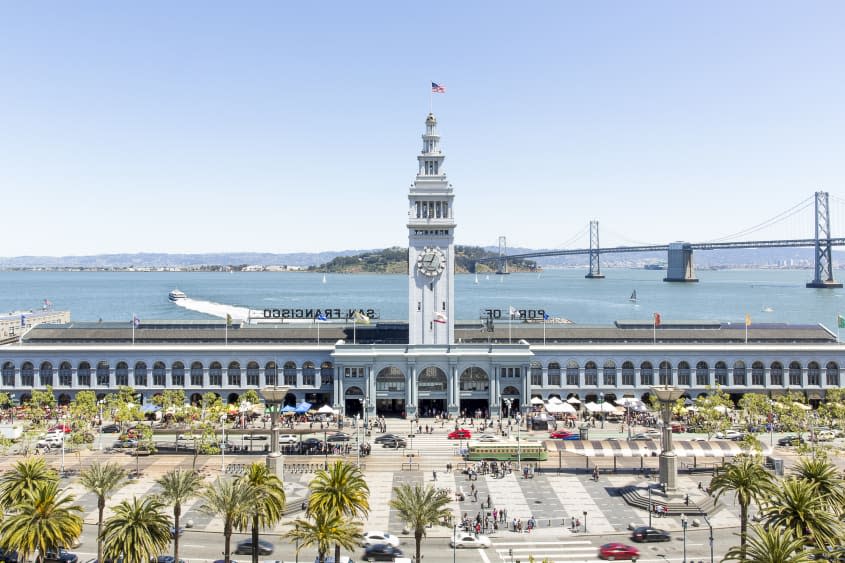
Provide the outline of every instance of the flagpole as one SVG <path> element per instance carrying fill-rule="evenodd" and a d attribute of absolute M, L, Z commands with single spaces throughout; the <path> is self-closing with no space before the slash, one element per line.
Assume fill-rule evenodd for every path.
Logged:
<path fill-rule="evenodd" d="M 430 114 L 433 113 L 433 87 L 430 87 L 429 89 L 430 105 Z M 430 82 L 433 83 L 433 81 Z"/>
<path fill-rule="evenodd" d="M 317 326 L 317 343 L 319 346 L 320 338 L 320 325 L 319 321 L 315 320 L 315 322 Z"/>
<path fill-rule="evenodd" d="M 132 322 L 131 320 L 132 328 L 132 344 L 134 347 L 135 339 L 135 315 L 133 312 Z"/>
<path fill-rule="evenodd" d="M 657 327 L 656 321 L 656 317 L 653 317 L 653 343 L 656 344 L 656 325 Z"/>
<path fill-rule="evenodd" d="M 228 346 L 228 318 L 225 326 L 225 330 L 224 345 Z"/>
<path fill-rule="evenodd" d="M 357 325 L 356 320 L 353 316 L 353 344 L 357 344 Z"/>
<path fill-rule="evenodd" d="M 546 343 L 546 325 L 547 321 L 544 317 L 543 324 L 543 344 L 545 347 Z"/>

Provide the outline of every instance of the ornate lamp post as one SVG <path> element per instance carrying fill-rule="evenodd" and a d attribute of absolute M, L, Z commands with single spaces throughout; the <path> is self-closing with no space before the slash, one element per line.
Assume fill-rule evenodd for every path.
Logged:
<path fill-rule="evenodd" d="M 686 539 L 686 529 L 687 531 L 688 520 L 685 514 L 681 514 L 680 520 L 682 525 L 683 535 L 683 563 L 687 563 L 687 555 L 686 546 L 687 548 Z"/>
<path fill-rule="evenodd" d="M 279 448 L 279 436 L 278 419 L 280 410 L 290 386 L 269 386 L 261 389 L 260 393 L 264 399 L 266 408 L 270 410 L 271 418 L 271 442 L 270 451 L 266 458 L 266 464 L 271 473 L 277 476 L 280 480 L 284 481 L 284 460 Z"/>
<path fill-rule="evenodd" d="M 601 418 L 601 428 L 604 429 L 605 425 L 605 413 L 603 409 L 604 397 L 604 393 L 600 391 L 599 396 L 599 403 Z"/>
<path fill-rule="evenodd" d="M 659 457 L 659 468 L 660 482 L 664 485 L 666 493 L 676 491 L 677 483 L 677 456 L 673 450 L 671 422 L 672 406 L 679 397 L 683 394 L 683 390 L 667 385 L 651 387 L 651 392 L 656 396 L 661 405 L 663 419 L 662 438 L 662 451 Z"/>

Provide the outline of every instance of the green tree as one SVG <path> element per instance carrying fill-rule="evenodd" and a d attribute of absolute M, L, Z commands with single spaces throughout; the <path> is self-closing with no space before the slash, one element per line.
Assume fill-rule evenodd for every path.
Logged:
<path fill-rule="evenodd" d="M 709 392 L 706 396 L 702 395 L 696 398 L 695 405 L 697 409 L 696 414 L 696 419 L 708 435 L 708 439 L 717 432 L 727 430 L 731 424 L 727 412 L 733 409 L 733 404 L 728 394 L 719 386 L 714 388 L 707 386 Z"/>
<path fill-rule="evenodd" d="M 797 538 L 790 532 L 756 525 L 751 528 L 753 533 L 749 538 L 746 548 L 732 547 L 726 554 L 725 560 L 731 560 L 758 563 L 808 563 L 812 560 L 810 551 L 804 548 L 803 538 Z"/>
<path fill-rule="evenodd" d="M 841 388 L 833 388 L 825 390 L 825 400 L 819 406 L 817 412 L 821 418 L 831 425 L 836 424 L 841 428 L 843 419 L 845 421 L 845 389 Z"/>
<path fill-rule="evenodd" d="M 151 496 L 139 501 L 135 496 L 131 501 L 123 501 L 114 507 L 114 514 L 106 520 L 104 531 L 104 554 L 107 558 L 116 559 L 122 556 L 124 563 L 147 563 L 165 550 L 170 543 L 170 521 L 163 511 L 164 506 L 158 498 Z"/>
<path fill-rule="evenodd" d="M 740 399 L 738 403 L 739 408 L 743 410 L 748 424 L 757 424 L 768 420 L 768 415 L 772 410 L 770 400 L 768 397 L 760 393 L 745 393 Z"/>
<path fill-rule="evenodd" d="M 155 481 L 163 490 L 158 494 L 164 502 L 173 505 L 173 522 L 177 533 L 173 537 L 174 553 L 174 560 L 179 562 L 179 533 L 182 504 L 199 494 L 203 484 L 202 479 L 196 471 L 187 471 L 180 469 L 174 469 Z"/>
<path fill-rule="evenodd" d="M 338 460 L 326 470 L 319 470 L 308 486 L 311 491 L 306 514 L 337 514 L 350 518 L 365 516 L 369 513 L 369 488 L 359 468 L 351 464 Z M 340 553 L 340 544 L 336 544 L 335 549 L 335 561 L 339 561 Z"/>
<path fill-rule="evenodd" d="M 258 546 L 260 527 L 272 527 L 280 521 L 284 512 L 286 498 L 282 481 L 275 475 L 271 473 L 266 465 L 261 463 L 252 463 L 241 479 L 246 481 L 253 491 L 252 501 L 244 515 L 244 519 L 238 527 L 242 529 L 250 528 L 253 545 Z M 254 549 L 252 555 L 252 563 L 258 563 L 258 550 Z"/>
<path fill-rule="evenodd" d="M 790 392 L 777 398 L 772 404 L 772 408 L 780 423 L 788 432 L 803 432 L 806 426 L 808 411 L 804 408 L 805 398 L 801 393 Z"/>
<path fill-rule="evenodd" d="M 97 461 L 80 474 L 80 483 L 86 489 L 97 497 L 98 514 L 97 549 L 98 561 L 103 561 L 104 549 L 104 511 L 107 499 L 126 482 L 126 471 L 120 466 L 113 462 L 102 463 Z"/>
<path fill-rule="evenodd" d="M 53 412 L 57 404 L 54 392 L 52 386 L 48 385 L 45 390 L 33 389 L 29 405 L 29 415 L 32 420 L 38 422 L 47 420 L 47 411 Z"/>
<path fill-rule="evenodd" d="M 449 496 L 429 485 L 425 486 L 418 484 L 411 485 L 406 482 L 394 489 L 394 498 L 389 501 L 390 507 L 396 509 L 403 522 L 407 523 L 409 528 L 414 532 L 416 561 L 421 561 L 421 543 L 426 527 L 439 524 L 443 519 L 447 519 L 452 515 L 448 506 L 450 502 Z"/>
<path fill-rule="evenodd" d="M 105 397 L 106 404 L 112 414 L 114 421 L 122 425 L 125 422 L 138 421 L 143 419 L 143 415 L 140 405 L 137 400 L 137 395 L 133 387 L 122 386 L 114 393 L 110 393 Z"/>
<path fill-rule="evenodd" d="M 27 493 L 35 490 L 38 485 L 47 482 L 58 482 L 59 478 L 55 470 L 47 466 L 43 457 L 28 457 L 14 464 L 12 468 L 4 472 L 0 478 L 0 506 L 11 507 L 27 498 Z"/>
<path fill-rule="evenodd" d="M 160 407 L 163 412 L 163 419 L 167 422 L 171 415 L 175 418 L 179 418 L 182 410 L 184 410 L 186 403 L 185 393 L 183 389 L 168 389 L 154 396 L 151 401 L 155 405 Z"/>
<path fill-rule="evenodd" d="M 763 509 L 767 527 L 786 530 L 798 538 L 812 543 L 821 550 L 830 545 L 837 545 L 843 532 L 842 524 L 835 513 L 829 512 L 827 501 L 819 495 L 814 483 L 793 477 L 782 480 L 780 487 L 774 491 L 770 503 Z"/>
<path fill-rule="evenodd" d="M 71 494 L 61 495 L 57 481 L 47 480 L 39 482 L 33 489 L 26 490 L 22 499 L 11 506 L 11 513 L 0 525 L 0 547 L 9 550 L 16 550 L 19 554 L 19 561 L 25 563 L 30 555 L 38 551 L 40 559 L 47 550 L 72 545 L 82 533 L 82 508 L 73 504 L 74 498 Z"/>
<path fill-rule="evenodd" d="M 297 555 L 303 549 L 316 546 L 318 554 L 319 563 L 325 563 L 325 557 L 332 545 L 340 546 L 348 550 L 354 550 L 357 546 L 362 530 L 362 526 L 360 522 L 350 520 L 341 514 L 334 514 L 326 512 L 317 512 L 303 519 L 294 520 L 292 529 L 284 535 L 295 543 Z"/>
<path fill-rule="evenodd" d="M 206 486 L 201 495 L 205 503 L 200 508 L 201 512 L 214 516 L 221 516 L 223 520 L 224 548 L 224 563 L 230 563 L 231 545 L 231 536 L 235 527 L 244 520 L 247 509 L 254 497 L 254 490 L 245 480 L 236 479 L 219 478 L 212 483 Z"/>
<path fill-rule="evenodd" d="M 75 419 L 89 422 L 95 419 L 99 413 L 99 407 L 97 403 L 96 394 L 92 391 L 88 390 L 84 390 L 78 392 L 74 400 L 70 402 L 68 409 L 71 416 Z"/>
<path fill-rule="evenodd" d="M 827 505 L 829 509 L 838 515 L 842 515 L 845 510 L 845 482 L 836 467 L 826 459 L 820 457 L 816 458 L 809 458 L 803 457 L 791 468 L 798 478 L 814 484 L 818 494 Z"/>
<path fill-rule="evenodd" d="M 13 400 L 11 398 L 10 394 L 6 392 L 0 392 L 0 409 L 7 409 L 11 408 L 14 404 Z"/>
<path fill-rule="evenodd" d="M 260 398 L 257 391 L 251 388 L 245 391 L 239 398 L 239 404 L 243 404 L 246 403 L 251 405 L 255 405 L 260 402 Z"/>
<path fill-rule="evenodd" d="M 740 551 L 744 550 L 747 542 L 747 533 L 749 516 L 748 509 L 752 501 L 759 505 L 763 500 L 769 498 L 774 488 L 771 475 L 763 466 L 759 458 L 748 456 L 743 456 L 737 458 L 712 479 L 710 486 L 716 499 L 728 492 L 732 492 L 740 506 Z"/>

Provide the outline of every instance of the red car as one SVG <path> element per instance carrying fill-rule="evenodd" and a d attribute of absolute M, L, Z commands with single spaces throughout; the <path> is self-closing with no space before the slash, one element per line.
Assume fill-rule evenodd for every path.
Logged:
<path fill-rule="evenodd" d="M 555 431 L 550 433 L 549 437 L 552 439 L 565 439 L 573 435 L 569 432 L 565 431 Z"/>
<path fill-rule="evenodd" d="M 54 426 L 49 429 L 49 432 L 62 432 L 66 434 L 71 433 L 72 430 L 71 430 L 70 426 L 64 424 L 60 424 Z"/>
<path fill-rule="evenodd" d="M 471 432 L 466 429 L 458 429 L 453 431 L 448 434 L 448 439 L 471 439 Z"/>
<path fill-rule="evenodd" d="M 616 542 L 603 544 L 599 549 L 598 558 L 608 560 L 629 559 L 636 562 L 639 557 L 639 552 L 636 547 Z"/>

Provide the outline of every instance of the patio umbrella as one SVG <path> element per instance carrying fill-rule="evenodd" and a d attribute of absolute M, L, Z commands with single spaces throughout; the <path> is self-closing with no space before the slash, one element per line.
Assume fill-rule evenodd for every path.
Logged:
<path fill-rule="evenodd" d="M 566 402 L 572 404 L 580 404 L 581 402 L 578 398 L 573 396 L 567 399 Z"/>
<path fill-rule="evenodd" d="M 588 411 L 593 412 L 597 412 L 601 411 L 601 407 L 597 404 L 593 402 L 589 402 L 585 404 L 584 405 L 584 406 Z"/>
<path fill-rule="evenodd" d="M 288 405 L 285 405 L 281 410 L 282 413 L 286 413 L 290 412 L 292 413 L 296 411 L 296 408 L 292 406 Z"/>
<path fill-rule="evenodd" d="M 303 403 L 298 404 L 295 409 L 295 413 L 300 414 L 306 414 L 311 407 L 311 404 L 306 402 L 301 402 Z"/>
<path fill-rule="evenodd" d="M 537 397 L 532 397 L 530 401 L 531 404 L 534 405 L 540 405 L 544 404 L 543 400 L 541 398 Z"/>
<path fill-rule="evenodd" d="M 331 406 L 327 405 L 324 405 L 317 410 L 317 413 L 322 414 L 334 414 L 334 410 Z"/>
<path fill-rule="evenodd" d="M 553 396 L 548 399 L 548 403 L 550 404 L 554 404 L 558 405 L 563 403 L 560 398 L 556 397 L 557 396 Z"/>
<path fill-rule="evenodd" d="M 616 412 L 617 407 L 613 404 L 609 402 L 603 402 L 600 406 L 600 410 L 605 413 Z"/>

